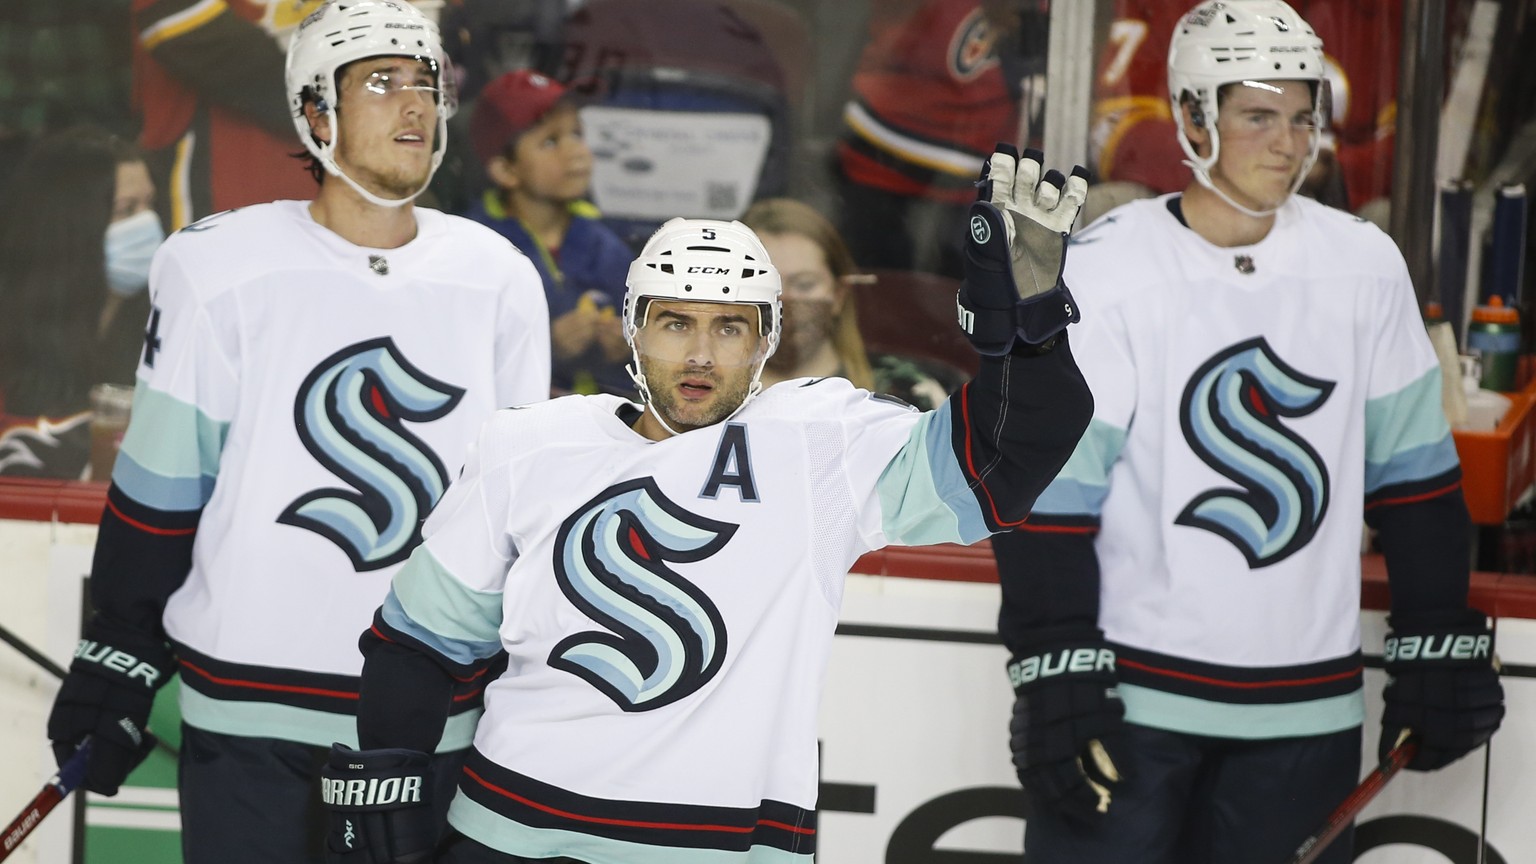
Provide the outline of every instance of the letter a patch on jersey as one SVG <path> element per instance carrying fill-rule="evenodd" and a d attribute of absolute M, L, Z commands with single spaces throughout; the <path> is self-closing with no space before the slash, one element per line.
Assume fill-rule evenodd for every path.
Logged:
<path fill-rule="evenodd" d="M 295 429 L 311 455 L 352 488 L 323 488 L 302 495 L 285 509 L 276 521 L 313 531 L 332 541 L 346 553 L 357 571 L 376 570 L 404 560 L 420 540 L 420 524 L 447 487 L 447 473 L 441 460 L 429 446 L 406 428 L 403 421 L 426 422 L 446 416 L 461 400 L 464 390 L 429 377 L 406 360 L 388 336 L 352 345 L 326 358 L 306 377 L 295 399 Z"/>
<path fill-rule="evenodd" d="M 1263 337 L 1232 345 L 1204 363 L 1191 378 L 1183 394 L 1180 420 L 1186 440 L 1198 458 L 1241 488 L 1215 488 L 1199 494 L 1177 517 L 1176 524 L 1204 529 L 1229 540 L 1245 557 L 1251 569 L 1274 564 L 1304 547 L 1315 535 L 1328 508 L 1330 483 L 1326 465 L 1315 449 L 1281 421 L 1286 418 L 1304 417 L 1318 410 L 1330 396 L 1335 383 L 1304 375 L 1278 357 Z"/>
<path fill-rule="evenodd" d="M 754 502 L 759 501 L 754 481 L 747 438 L 746 426 L 738 423 L 726 423 L 723 429 L 710 474 L 699 496 L 710 499 L 716 499 L 724 486 L 735 486 L 742 502 Z"/>
<path fill-rule="evenodd" d="M 548 664 L 584 679 L 626 711 L 647 711 L 675 702 L 697 691 L 716 675 L 724 660 L 727 642 L 723 617 L 709 597 L 668 565 L 704 561 L 724 547 L 739 526 L 702 517 L 667 499 L 650 476 L 611 486 L 563 522 L 555 544 L 555 576 L 562 591 L 573 604 L 605 629 L 574 634 L 554 646 Z"/>

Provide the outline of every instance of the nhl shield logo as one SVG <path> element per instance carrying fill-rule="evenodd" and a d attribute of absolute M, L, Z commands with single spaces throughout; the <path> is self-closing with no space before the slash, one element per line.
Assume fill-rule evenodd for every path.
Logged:
<path fill-rule="evenodd" d="M 378 255 L 369 255 L 369 266 L 372 271 L 381 276 L 389 275 L 389 266 L 387 261 L 384 256 Z"/>
<path fill-rule="evenodd" d="M 1252 257 L 1248 255 L 1237 255 L 1234 260 L 1235 269 L 1240 273 L 1247 275 L 1254 273 L 1256 269 L 1254 261 Z"/>

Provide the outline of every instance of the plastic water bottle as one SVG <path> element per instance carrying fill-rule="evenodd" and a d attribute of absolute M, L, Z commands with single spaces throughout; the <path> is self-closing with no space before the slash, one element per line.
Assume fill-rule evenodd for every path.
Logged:
<path fill-rule="evenodd" d="M 1467 337 L 1467 349 L 1480 355 L 1482 371 L 1481 389 L 1508 393 L 1517 389 L 1517 377 L 1520 354 L 1520 324 L 1518 310 L 1505 306 L 1502 296 L 1493 295 L 1486 305 L 1477 306 L 1473 311 Z"/>

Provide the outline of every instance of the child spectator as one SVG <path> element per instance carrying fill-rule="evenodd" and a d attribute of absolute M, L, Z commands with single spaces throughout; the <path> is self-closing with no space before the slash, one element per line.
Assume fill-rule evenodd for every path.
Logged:
<path fill-rule="evenodd" d="M 552 385 L 556 392 L 631 394 L 634 388 L 623 365 L 629 356 L 619 313 L 632 252 L 616 234 L 599 221 L 599 211 L 585 199 L 592 179 L 593 156 L 584 140 L 577 106 L 561 83 L 527 69 L 508 72 L 489 83 L 479 94 L 470 125 L 472 142 L 491 186 L 468 215 L 506 237 L 533 261 L 542 278 L 550 309 L 553 368 Z"/>

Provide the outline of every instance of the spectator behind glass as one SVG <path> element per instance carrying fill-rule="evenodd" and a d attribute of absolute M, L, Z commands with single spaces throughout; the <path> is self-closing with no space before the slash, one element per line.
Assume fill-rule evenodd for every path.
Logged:
<path fill-rule="evenodd" d="M 16 170 L 0 213 L 0 344 L 0 475 L 78 478 L 85 466 L 89 441 L 88 392 L 97 382 L 132 383 L 149 306 L 145 295 L 150 259 L 165 235 L 152 207 L 156 193 L 142 155 L 131 144 L 94 127 L 79 126 L 41 138 Z"/>
<path fill-rule="evenodd" d="M 621 327 L 622 298 L 632 253 L 620 238 L 599 220 L 599 211 L 585 199 L 592 180 L 593 156 L 583 138 L 579 113 L 566 88 L 548 77 L 526 69 L 505 73 L 486 86 L 478 97 L 470 125 L 472 142 L 491 185 L 467 216 L 503 234 L 534 262 L 543 282 L 549 305 L 553 359 L 552 385 L 558 392 L 632 394 L 634 387 L 624 366 L 630 355 Z"/>
<path fill-rule="evenodd" d="M 783 331 L 780 343 L 761 374 L 765 387 L 791 378 L 839 376 L 864 389 L 895 395 L 924 410 L 931 410 L 943 402 L 950 390 L 915 359 L 885 354 L 870 357 L 860 331 L 852 285 L 872 283 L 876 277 L 855 272 L 856 265 L 842 237 L 825 217 L 809 206 L 793 199 L 777 198 L 757 201 L 740 219 L 757 234 L 782 278 Z"/>
<path fill-rule="evenodd" d="M 976 196 L 972 180 L 996 143 L 1021 141 L 1038 147 L 1038 120 L 1043 109 L 1045 54 L 1048 16 L 1044 0 L 876 0 L 871 5 L 869 35 L 852 82 L 852 97 L 844 108 L 845 131 L 837 146 L 838 226 L 862 266 L 931 272 L 959 279 L 967 209 Z M 1020 104 L 1030 112 L 1021 122 Z"/>
<path fill-rule="evenodd" d="M 284 48 L 293 29 L 320 5 L 318 0 L 132 0 L 133 94 L 143 125 L 140 141 L 162 192 L 161 214 L 172 232 L 209 214 L 272 200 L 313 198 L 315 186 L 293 167 L 292 117 L 283 98 Z"/>

